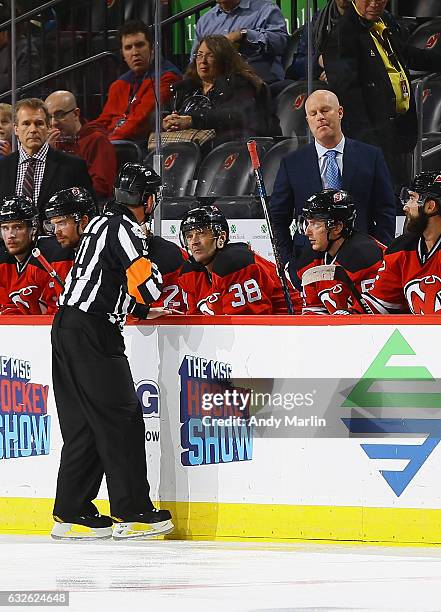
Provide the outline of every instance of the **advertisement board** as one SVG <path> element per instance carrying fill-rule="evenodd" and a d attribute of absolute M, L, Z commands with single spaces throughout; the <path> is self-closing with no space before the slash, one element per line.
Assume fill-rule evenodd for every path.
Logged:
<path fill-rule="evenodd" d="M 297 318 L 221 317 L 205 322 L 202 317 L 169 320 L 167 324 L 130 326 L 125 329 L 126 348 L 144 417 L 149 480 L 154 500 L 172 509 L 177 525 L 176 537 L 292 539 L 296 538 L 404 541 L 440 541 L 441 489 L 439 485 L 441 424 L 441 364 L 437 355 L 440 332 L 435 316 L 417 324 L 414 317 L 375 317 L 375 324 L 355 324 L 344 317 Z M 0 360 L 0 531 L 43 532 L 49 527 L 61 442 L 51 384 L 49 325 L 0 326 L 2 353 Z M 105 486 L 101 487 L 100 498 L 106 499 Z M 258 407 L 259 393 L 267 399 Z"/>

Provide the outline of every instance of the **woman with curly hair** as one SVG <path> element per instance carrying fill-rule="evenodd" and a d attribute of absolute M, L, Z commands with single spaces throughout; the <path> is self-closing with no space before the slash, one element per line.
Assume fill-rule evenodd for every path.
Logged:
<path fill-rule="evenodd" d="M 281 133 L 277 118 L 273 115 L 271 98 L 268 88 L 245 61 L 226 37 L 218 35 L 205 36 L 201 41 L 182 81 L 174 85 L 174 111 L 163 119 L 163 129 L 168 132 L 191 128 L 202 129 L 214 129 L 216 133 L 215 145 L 222 142 L 247 138 L 254 136 L 273 136 Z"/>

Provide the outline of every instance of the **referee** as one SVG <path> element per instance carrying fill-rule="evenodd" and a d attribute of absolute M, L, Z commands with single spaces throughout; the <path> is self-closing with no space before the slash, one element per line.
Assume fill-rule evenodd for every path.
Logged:
<path fill-rule="evenodd" d="M 129 163 L 124 165 L 116 180 L 112 216 L 103 215 L 93 218 L 84 230 L 73 267 L 67 278 L 64 291 L 59 300 L 60 308 L 54 319 L 52 334 L 53 385 L 63 442 L 53 515 L 55 522 L 51 534 L 54 539 L 85 539 L 108 538 L 112 536 L 116 538 L 146 537 L 170 532 L 173 528 L 169 510 L 156 510 L 150 500 L 146 463 L 143 416 L 134 387 L 121 331 L 128 313 L 143 320 L 171 312 L 163 308 L 149 309 L 148 304 L 159 298 L 161 291 L 161 275 L 149 259 L 146 238 L 140 226 L 160 184 L 160 177 L 150 167 Z M 93 502 L 99 490 L 104 473 L 106 478 L 112 518 L 100 515 Z"/>

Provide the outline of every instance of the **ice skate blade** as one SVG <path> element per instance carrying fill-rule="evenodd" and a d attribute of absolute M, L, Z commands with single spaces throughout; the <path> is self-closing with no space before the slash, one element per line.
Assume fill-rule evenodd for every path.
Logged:
<path fill-rule="evenodd" d="M 140 523 L 116 523 L 114 526 L 113 535 L 113 539 L 116 540 L 141 539 L 142 538 L 146 539 L 164 535 L 173 532 L 174 526 L 170 519 L 162 522 L 148 524 Z"/>
<path fill-rule="evenodd" d="M 51 532 L 51 538 L 55 540 L 82 540 L 89 541 L 106 539 L 110 539 L 112 536 L 112 527 L 95 528 L 91 528 L 84 526 L 71 523 L 55 523 L 55 524 Z"/>

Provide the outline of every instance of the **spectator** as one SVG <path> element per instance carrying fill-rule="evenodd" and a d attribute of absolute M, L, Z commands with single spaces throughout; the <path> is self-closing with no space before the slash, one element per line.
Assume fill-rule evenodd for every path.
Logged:
<path fill-rule="evenodd" d="M 191 209 L 185 216 L 181 224 L 180 233 L 181 243 L 188 251 L 190 258 L 184 265 L 178 282 L 188 297 L 188 314 L 204 314 L 208 315 L 223 314 L 287 314 L 287 308 L 280 282 L 274 264 L 255 253 L 244 243 L 229 243 L 229 225 L 223 213 L 215 206 Z M 293 289 L 291 295 L 295 312 L 300 313 L 301 306 L 299 294 Z"/>
<path fill-rule="evenodd" d="M 57 191 L 75 185 L 84 187 L 93 193 L 92 185 L 85 162 L 81 159 L 52 149 L 47 142 L 49 126 L 49 114 L 43 101 L 37 98 L 22 99 L 16 104 L 14 114 L 14 129 L 19 142 L 19 150 L 0 161 L 0 198 L 8 197 L 12 194 L 26 195 L 32 199 L 38 208 L 41 223 L 44 217 L 43 212 L 48 199 Z"/>
<path fill-rule="evenodd" d="M 323 47 L 327 37 L 337 22 L 339 18 L 343 15 L 350 3 L 350 0 L 328 0 L 327 4 L 320 10 L 315 13 L 311 21 L 312 58 L 313 66 L 313 78 L 322 80 L 326 80 L 326 76 L 323 70 L 321 55 Z M 286 77 L 296 80 L 307 79 L 308 41 L 308 30 L 307 25 L 305 25 L 299 42 L 297 51 L 292 65 L 288 68 Z"/>
<path fill-rule="evenodd" d="M 395 200 L 389 173 L 380 149 L 357 141 L 345 138 L 341 128 L 343 109 L 335 95 L 331 91 L 317 90 L 308 97 L 305 104 L 307 122 L 315 140 L 304 147 L 287 155 L 282 161 L 275 182 L 270 202 L 270 209 L 276 235 L 283 262 L 287 263 L 298 255 L 305 242 L 304 236 L 296 235 L 294 243 L 290 233 L 290 225 L 301 211 L 304 204 L 309 197 L 325 188 L 343 189 L 351 194 L 356 204 L 357 216 L 354 228 L 371 235 L 383 244 L 389 244 L 394 237 L 395 229 Z"/>
<path fill-rule="evenodd" d="M 13 129 L 12 116 L 12 105 L 4 103 L 0 103 L 0 159 L 10 154 L 11 153 L 12 133 Z"/>
<path fill-rule="evenodd" d="M 201 16 L 196 25 L 195 38 L 192 53 L 193 59 L 202 39 L 210 35 L 223 35 L 236 45 L 237 49 L 263 81 L 269 84 L 284 79 L 284 69 L 282 65 L 282 57 L 285 52 L 288 40 L 288 34 L 284 17 L 277 5 L 270 1 L 264 0 L 216 0 L 217 5 Z"/>
<path fill-rule="evenodd" d="M 216 130 L 216 143 L 254 136 L 268 136 L 277 133 L 277 124 L 272 112 L 270 97 L 267 86 L 254 72 L 234 49 L 230 42 L 224 36 L 208 36 L 202 40 L 182 82 L 174 86 L 176 111 L 164 118 L 163 123 L 164 130 L 169 131 L 181 130 L 189 128 L 212 129 Z"/>
<path fill-rule="evenodd" d="M 383 259 L 384 247 L 370 236 L 354 230 L 354 223 L 356 214 L 355 205 L 351 197 L 346 191 L 327 189 L 308 198 L 302 211 L 303 229 L 309 242 L 305 247 L 297 263 L 297 273 L 300 280 L 306 271 L 323 264 L 332 264 L 342 266 L 360 294 L 373 283 Z M 346 311 L 354 305 L 354 297 L 349 287 L 341 282 L 325 280 L 320 280 L 303 286 L 303 314 L 335 314 L 342 310 Z"/>
<path fill-rule="evenodd" d="M 53 280 L 31 253 L 36 241 L 38 225 L 38 211 L 30 199 L 22 196 L 1 199 L 0 206 L 0 227 L 1 235 L 6 247 L 6 251 L 0 255 L 0 314 L 16 314 L 37 315 L 55 312 L 57 296 Z"/>
<path fill-rule="evenodd" d="M 94 190 L 98 198 L 110 198 L 117 170 L 117 159 L 115 151 L 104 129 L 92 128 L 80 117 L 80 112 L 74 95 L 70 92 L 61 90 L 50 94 L 45 101 L 51 120 L 51 126 L 48 139 L 49 144 L 55 148 L 79 156 L 86 162 L 89 174 L 92 180 Z"/>
<path fill-rule="evenodd" d="M 155 90 L 153 56 L 153 43 L 149 29 L 142 21 L 129 21 L 124 24 L 119 33 L 122 55 L 130 70 L 110 85 L 106 103 L 101 114 L 89 127 L 98 126 L 105 129 L 111 140 L 127 139 L 132 140 L 142 140 L 146 138 L 151 130 L 155 107 Z M 161 84 L 161 101 L 166 104 L 170 97 L 170 86 L 181 79 L 178 69 L 165 59 L 162 63 Z"/>
<path fill-rule="evenodd" d="M 19 23 L 17 27 L 16 52 L 16 84 L 18 88 L 41 75 L 40 60 L 37 48 L 32 38 L 25 35 L 22 29 L 23 24 Z M 11 55 L 10 34 L 8 30 L 4 30 L 0 32 L 0 94 L 11 90 Z M 0 6 L 0 24 L 11 18 L 11 13 L 9 8 L 5 6 Z M 21 9 L 17 8 L 17 16 L 21 13 Z"/>
<path fill-rule="evenodd" d="M 391 172 L 395 186 L 406 184 L 408 177 L 408 155 L 415 146 L 417 138 L 417 122 L 414 98 L 410 83 L 409 68 L 437 72 L 441 71 L 441 54 L 402 43 L 397 26 L 389 14 L 384 9 L 388 0 L 354 0 L 328 37 L 323 53 L 324 65 L 329 85 L 338 96 L 345 110 L 344 131 L 349 136 L 381 147 Z"/>
<path fill-rule="evenodd" d="M 385 253 L 383 262 L 373 285 L 363 297 L 374 312 L 385 314 L 409 313 L 416 314 L 441 314 L 441 171 L 427 171 L 416 176 L 410 190 L 406 190 L 404 210 L 406 217 L 406 233 L 394 240 Z M 359 307 L 355 304 L 352 311 L 359 312 Z"/>

